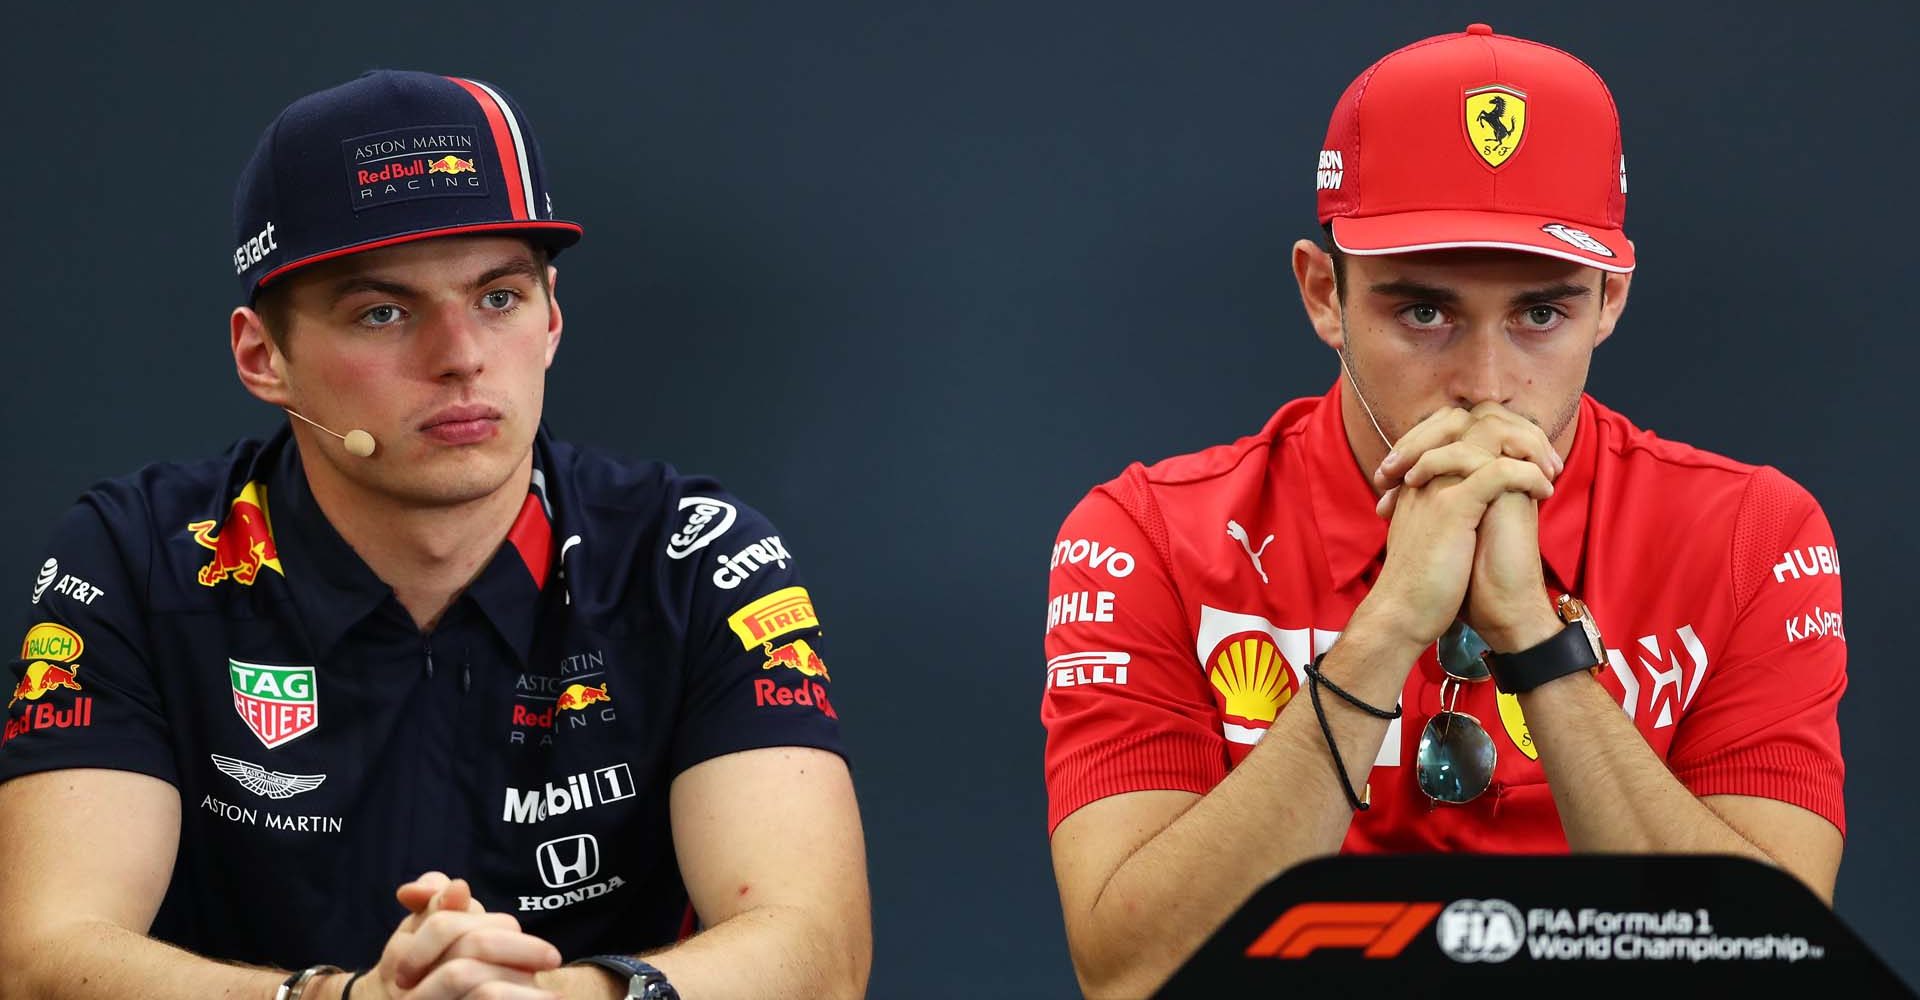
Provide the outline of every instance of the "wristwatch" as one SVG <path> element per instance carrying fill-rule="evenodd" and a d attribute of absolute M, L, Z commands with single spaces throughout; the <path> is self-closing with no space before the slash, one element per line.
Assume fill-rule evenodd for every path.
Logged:
<path fill-rule="evenodd" d="M 571 963 L 598 966 L 628 983 L 627 1000 L 680 1000 L 680 996 L 661 970 L 639 959 L 622 955 L 596 955 L 578 959 Z"/>
<path fill-rule="evenodd" d="M 1515 695 L 1529 692 L 1552 680 L 1585 669 L 1597 675 L 1604 658 L 1604 648 L 1598 627 L 1584 603 L 1570 595 L 1562 595 L 1556 602 L 1555 613 L 1565 625 L 1561 632 L 1539 644 L 1522 651 L 1510 653 L 1492 652 L 1485 658 L 1496 686 L 1502 692 Z"/>

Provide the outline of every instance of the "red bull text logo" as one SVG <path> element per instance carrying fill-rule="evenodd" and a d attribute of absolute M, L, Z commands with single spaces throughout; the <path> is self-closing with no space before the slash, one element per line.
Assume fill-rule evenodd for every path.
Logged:
<path fill-rule="evenodd" d="M 828 689 L 813 678 L 831 681 L 824 660 L 803 640 L 796 640 L 776 648 L 769 643 L 762 645 L 767 657 L 762 669 L 771 671 L 776 667 L 787 667 L 803 675 L 798 689 L 782 686 L 772 678 L 756 678 L 753 683 L 756 707 L 797 705 L 817 707 L 827 717 L 837 719 L 837 713 L 830 703 Z"/>
<path fill-rule="evenodd" d="M 233 501 L 225 521 L 218 524 L 211 520 L 192 522 L 187 526 L 196 543 L 214 552 L 214 560 L 199 570 L 196 581 L 210 588 L 229 578 L 242 585 L 251 586 L 263 567 L 285 576 L 278 557 L 267 508 L 266 486 L 258 480 L 247 484 Z"/>
<path fill-rule="evenodd" d="M 476 167 L 472 159 L 461 159 L 451 155 L 447 155 L 439 159 L 427 163 L 428 173 L 458 174 L 465 172 L 476 172 Z M 361 183 L 369 183 L 364 179 Z"/>
<path fill-rule="evenodd" d="M 63 709 L 48 702 L 30 706 L 17 718 L 7 720 L 4 731 L 0 733 L 0 743 L 5 743 L 17 737 L 36 730 L 74 728 L 90 726 L 93 698 L 84 696 L 75 698 L 71 706 Z"/>
<path fill-rule="evenodd" d="M 557 697 L 554 708 L 558 711 L 580 711 L 597 702 L 610 702 L 611 698 L 607 690 L 607 684 L 603 683 L 597 686 L 590 686 L 579 684 L 571 684 Z"/>

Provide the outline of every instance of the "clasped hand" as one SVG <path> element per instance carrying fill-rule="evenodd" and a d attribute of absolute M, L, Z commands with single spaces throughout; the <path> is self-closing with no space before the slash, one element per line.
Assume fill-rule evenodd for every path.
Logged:
<path fill-rule="evenodd" d="M 1373 476 L 1374 486 L 1384 491 L 1375 512 L 1390 520 L 1386 560 L 1374 591 L 1388 596 L 1405 637 L 1421 646 L 1436 639 L 1458 618 L 1464 618 L 1496 651 L 1513 652 L 1549 638 L 1558 626 L 1547 595 L 1538 539 L 1538 503 L 1551 496 L 1564 463 L 1541 427 L 1496 403 L 1488 402 L 1469 410 L 1448 407 L 1428 417 L 1398 440 Z"/>
<path fill-rule="evenodd" d="M 431 871 L 396 890 L 396 897 L 410 912 L 388 941 L 378 964 L 353 984 L 353 1000 L 448 1000 L 466 998 L 493 1000 L 558 1000 L 558 994 L 535 985 L 535 974 L 558 967 L 561 957 L 554 945 L 522 931 L 516 919 L 508 913 L 489 913 L 472 895 L 468 883 Z"/>

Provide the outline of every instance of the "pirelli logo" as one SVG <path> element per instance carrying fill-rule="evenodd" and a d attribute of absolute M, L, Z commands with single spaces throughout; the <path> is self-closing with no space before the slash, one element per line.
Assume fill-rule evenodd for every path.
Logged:
<path fill-rule="evenodd" d="M 800 629 L 819 627 L 819 620 L 806 588 L 796 586 L 782 589 L 755 600 L 729 616 L 728 622 L 744 649 L 754 649 L 774 638 Z"/>

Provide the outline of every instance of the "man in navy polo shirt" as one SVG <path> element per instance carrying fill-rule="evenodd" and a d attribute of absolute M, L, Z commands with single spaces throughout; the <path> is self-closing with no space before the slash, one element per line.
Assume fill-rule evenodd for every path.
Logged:
<path fill-rule="evenodd" d="M 56 526 L 10 673 L 0 770 L 0 994 L 62 997 L 766 997 L 859 995 L 868 976 L 870 925 L 863 842 L 814 606 L 779 531 L 713 481 L 577 449 L 548 436 L 540 422 L 544 380 L 563 331 L 550 259 L 582 230 L 555 217 L 539 152 L 516 104 L 480 81 L 383 70 L 293 103 L 269 126 L 239 182 L 233 262 L 245 304 L 231 314 L 232 355 L 246 389 L 295 418 L 269 441 L 241 441 L 215 460 L 149 468 L 93 487 Z"/>

